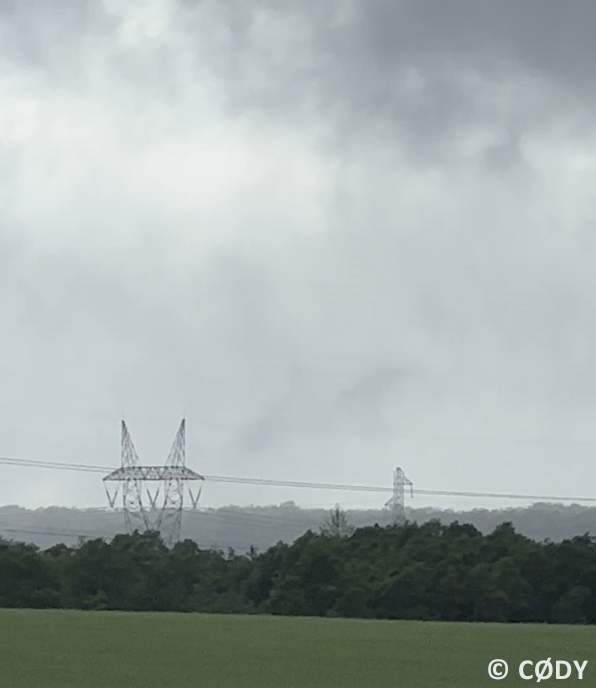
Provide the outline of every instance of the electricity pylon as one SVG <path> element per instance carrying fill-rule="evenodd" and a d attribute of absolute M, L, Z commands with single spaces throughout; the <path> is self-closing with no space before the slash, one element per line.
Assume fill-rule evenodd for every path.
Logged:
<path fill-rule="evenodd" d="M 406 521 L 405 510 L 405 495 L 406 487 L 409 487 L 411 496 L 413 499 L 413 484 L 406 476 L 402 468 L 398 467 L 394 470 L 393 489 L 393 493 L 391 498 L 386 502 L 385 506 L 391 508 L 391 519 L 393 525 L 404 525 Z"/>
<path fill-rule="evenodd" d="M 185 419 L 181 423 L 164 466 L 142 466 L 140 462 L 125 421 L 121 422 L 121 466 L 103 478 L 104 485 L 110 507 L 115 508 L 116 500 L 121 488 L 122 502 L 126 531 L 130 535 L 136 530 L 143 532 L 153 530 L 159 532 L 165 544 L 170 546 L 179 541 L 184 500 L 185 484 L 194 481 L 199 481 L 198 489 L 194 494 L 189 485 L 188 490 L 193 510 L 197 508 L 202 488 L 204 477 L 185 466 Z M 111 493 L 108 485 L 115 482 L 116 486 Z M 146 495 L 148 504 L 143 500 Z"/>

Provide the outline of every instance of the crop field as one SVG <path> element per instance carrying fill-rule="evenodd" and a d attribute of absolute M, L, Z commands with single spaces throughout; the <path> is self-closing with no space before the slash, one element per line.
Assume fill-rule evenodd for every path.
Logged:
<path fill-rule="evenodd" d="M 596 685 L 596 631 L 593 627 L 484 625 L 299 618 L 58 611 L 0 610 L 0 685 L 12 688 L 181 688 L 204 686 L 211 688 L 381 688 L 393 686 L 478 688 L 483 685 L 530 685 L 519 677 L 518 666 L 522 660 L 558 659 L 587 661 L 582 685 Z M 497 657 L 509 662 L 509 675 L 497 684 L 487 676 L 488 662 Z M 568 681 L 575 684 L 578 679 L 575 673 Z"/>

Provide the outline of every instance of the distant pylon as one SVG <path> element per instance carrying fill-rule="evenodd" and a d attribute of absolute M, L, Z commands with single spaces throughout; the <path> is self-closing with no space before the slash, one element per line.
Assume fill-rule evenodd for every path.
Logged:
<path fill-rule="evenodd" d="M 121 424 L 121 467 L 112 472 L 103 479 L 106 492 L 110 506 L 114 509 L 120 486 L 122 487 L 122 505 L 127 533 L 131 534 L 136 530 L 143 532 L 151 530 L 159 531 L 165 544 L 172 545 L 179 541 L 180 534 L 185 485 L 190 481 L 199 481 L 199 488 L 194 494 L 189 486 L 189 494 L 193 508 L 197 507 L 201 492 L 204 477 L 187 468 L 185 464 L 185 419 L 181 423 L 166 462 L 164 466 L 141 466 L 129 432 L 124 419 Z M 117 482 L 114 492 L 110 493 L 108 483 Z M 144 501 L 144 493 L 149 500 L 148 506 Z"/>
<path fill-rule="evenodd" d="M 402 468 L 398 467 L 394 470 L 393 487 L 393 493 L 391 498 L 386 502 L 385 506 L 390 508 L 391 512 L 392 525 L 404 525 L 406 521 L 405 510 L 405 493 L 406 487 L 409 487 L 411 496 L 413 497 L 413 484 L 406 476 Z"/>

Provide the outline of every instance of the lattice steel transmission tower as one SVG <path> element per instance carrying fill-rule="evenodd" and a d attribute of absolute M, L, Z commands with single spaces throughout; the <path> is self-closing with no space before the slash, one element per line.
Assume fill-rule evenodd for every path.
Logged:
<path fill-rule="evenodd" d="M 114 509 L 119 492 L 121 494 L 126 530 L 130 535 L 136 530 L 143 533 L 150 530 L 159 531 L 165 544 L 171 546 L 179 540 L 180 534 L 185 488 L 188 484 L 188 491 L 193 509 L 197 508 L 202 488 L 204 477 L 185 466 L 185 422 L 183 418 L 164 466 L 141 466 L 139 459 L 125 421 L 121 422 L 121 467 L 102 478 L 109 504 Z M 193 493 L 189 483 L 198 481 L 198 489 Z M 116 488 L 109 489 L 114 482 Z"/>
<path fill-rule="evenodd" d="M 398 467 L 394 470 L 393 487 L 393 493 L 391 498 L 386 502 L 385 506 L 390 508 L 391 512 L 392 525 L 404 525 L 406 521 L 405 512 L 405 496 L 406 488 L 409 487 L 411 496 L 413 498 L 413 484 L 406 476 L 402 468 Z"/>

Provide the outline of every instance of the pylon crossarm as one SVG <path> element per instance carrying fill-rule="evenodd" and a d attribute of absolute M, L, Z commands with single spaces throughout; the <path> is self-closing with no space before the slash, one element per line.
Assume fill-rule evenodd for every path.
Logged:
<path fill-rule="evenodd" d="M 133 466 L 129 467 L 121 467 L 113 471 L 102 479 L 105 481 L 119 481 L 130 480 L 153 481 L 181 480 L 186 481 L 203 481 L 205 478 L 201 475 L 184 466 Z"/>

